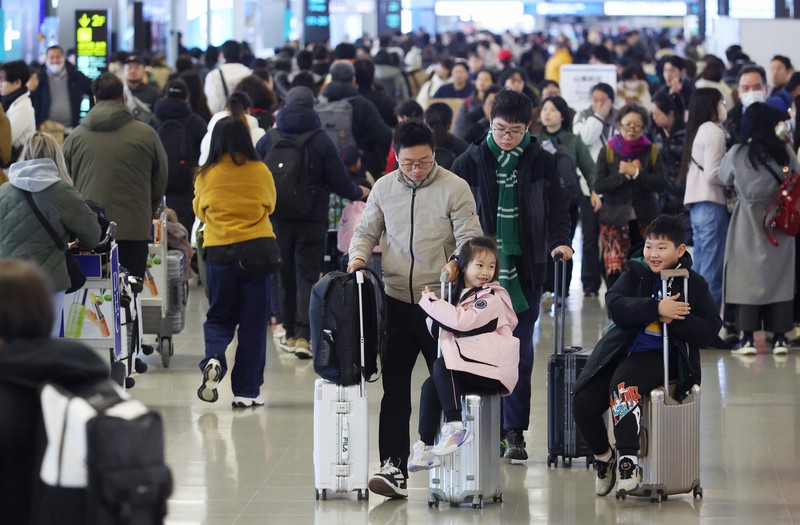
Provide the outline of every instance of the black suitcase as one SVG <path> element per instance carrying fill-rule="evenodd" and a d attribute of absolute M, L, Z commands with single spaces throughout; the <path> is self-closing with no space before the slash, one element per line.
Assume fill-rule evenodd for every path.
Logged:
<path fill-rule="evenodd" d="M 559 259 L 555 263 L 555 285 L 553 345 L 553 353 L 548 359 L 547 383 L 548 387 L 548 447 L 547 466 L 558 466 L 558 458 L 571 465 L 572 459 L 585 457 L 588 469 L 594 456 L 576 427 L 572 413 L 572 392 L 574 385 L 591 353 L 592 349 L 584 350 L 579 347 L 564 347 L 566 299 L 566 262 Z"/>
<path fill-rule="evenodd" d="M 327 274 L 333 271 L 338 271 L 343 270 L 342 265 L 342 253 L 338 251 L 337 245 L 338 235 L 338 230 L 332 229 L 328 229 L 326 233 L 324 241 L 323 270 L 323 274 Z"/>

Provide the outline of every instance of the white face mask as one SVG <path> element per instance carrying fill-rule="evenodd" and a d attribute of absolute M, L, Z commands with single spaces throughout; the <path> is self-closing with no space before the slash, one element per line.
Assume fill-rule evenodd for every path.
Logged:
<path fill-rule="evenodd" d="M 639 81 L 635 80 L 626 80 L 628 81 L 624 81 L 624 85 L 625 89 L 632 91 L 637 90 L 639 87 Z"/>
<path fill-rule="evenodd" d="M 718 123 L 724 123 L 727 119 L 727 110 L 726 108 L 722 103 L 718 104 L 718 113 L 719 111 L 718 119 Z"/>
<path fill-rule="evenodd" d="M 59 75 L 64 71 L 65 67 L 65 63 L 62 62 L 61 64 L 54 64 L 46 63 L 46 67 L 48 74 L 53 75 Z"/>
<path fill-rule="evenodd" d="M 752 91 L 744 93 L 740 96 L 743 107 L 746 108 L 752 104 L 758 102 L 764 102 L 766 98 L 765 94 L 762 89 L 758 91 Z"/>

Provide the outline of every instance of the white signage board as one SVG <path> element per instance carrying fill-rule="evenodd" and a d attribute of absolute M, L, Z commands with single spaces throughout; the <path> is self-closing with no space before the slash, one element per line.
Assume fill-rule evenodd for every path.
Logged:
<path fill-rule="evenodd" d="M 560 85 L 561 95 L 572 109 L 578 112 L 591 107 L 591 88 L 601 82 L 610 85 L 616 92 L 617 76 L 617 68 L 613 65 L 593 65 L 583 64 L 577 65 L 571 64 L 561 66 L 560 73 Z"/>

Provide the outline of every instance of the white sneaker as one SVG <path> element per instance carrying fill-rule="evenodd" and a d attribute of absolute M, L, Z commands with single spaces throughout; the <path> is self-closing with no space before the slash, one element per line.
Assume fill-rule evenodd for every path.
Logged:
<path fill-rule="evenodd" d="M 417 440 L 412 447 L 412 454 L 407 464 L 408 472 L 416 472 L 422 470 L 428 470 L 434 467 L 441 465 L 441 460 L 432 451 L 433 447 L 426 444 L 420 440 Z"/>
<path fill-rule="evenodd" d="M 221 364 L 219 360 L 212 358 L 207 363 L 203 369 L 203 381 L 197 392 L 198 398 L 204 401 L 212 403 L 217 401 L 218 397 L 217 387 L 221 378 Z"/>
<path fill-rule="evenodd" d="M 642 478 L 642 471 L 638 464 L 629 457 L 622 457 L 619 461 L 619 471 L 616 496 L 634 494 L 638 491 Z"/>
<path fill-rule="evenodd" d="M 287 338 L 285 331 L 283 335 L 278 341 L 278 347 L 285 352 L 290 353 L 295 353 L 296 349 L 295 347 L 296 343 L 296 338 Z"/>
<path fill-rule="evenodd" d="M 254 398 L 239 396 L 234 396 L 232 403 L 233 408 L 246 408 L 259 406 L 263 406 L 265 403 L 261 395 L 260 394 Z"/>
<path fill-rule="evenodd" d="M 779 339 L 776 339 L 773 343 L 772 347 L 772 351 L 774 355 L 787 355 L 789 351 L 789 346 L 787 341 L 784 337 Z"/>
<path fill-rule="evenodd" d="M 465 428 L 458 430 L 450 423 L 446 423 L 443 427 L 439 440 L 432 450 L 433 453 L 438 456 L 445 456 L 453 453 L 462 446 L 472 441 L 474 436 L 471 431 Z"/>
<path fill-rule="evenodd" d="M 746 356 L 753 356 L 757 354 L 757 349 L 756 349 L 753 341 L 747 340 L 743 340 L 738 349 L 731 350 L 733 355 Z"/>
<path fill-rule="evenodd" d="M 616 481 L 616 458 L 612 450 L 612 457 L 606 462 L 596 459 L 594 460 L 593 465 L 597 475 L 595 482 L 596 494 L 599 496 L 607 496 L 612 490 Z"/>

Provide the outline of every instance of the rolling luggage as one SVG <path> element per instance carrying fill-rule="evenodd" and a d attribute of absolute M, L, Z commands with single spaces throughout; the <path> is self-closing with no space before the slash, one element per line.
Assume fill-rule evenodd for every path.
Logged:
<path fill-rule="evenodd" d="M 483 508 L 483 503 L 490 498 L 495 502 L 502 501 L 502 494 L 500 480 L 500 457 L 496 446 L 500 443 L 501 415 L 500 396 L 496 393 L 464 393 L 461 398 L 462 410 L 462 418 L 466 427 L 474 436 L 473 441 L 460 447 L 452 454 L 440 457 L 441 465 L 430 470 L 428 507 L 438 506 L 441 501 L 449 502 L 451 506 L 458 506 L 463 503 L 470 503 L 473 508 Z M 444 280 L 447 274 L 443 274 L 441 297 L 444 297 Z M 452 283 L 449 287 L 448 299 L 452 302 Z M 438 352 L 441 357 L 441 347 Z"/>
<path fill-rule="evenodd" d="M 669 394 L 669 345 L 668 324 L 662 323 L 663 335 L 664 385 L 651 391 L 649 397 L 642 402 L 641 433 L 642 444 L 639 462 L 643 477 L 635 496 L 650 498 L 651 502 L 659 502 L 674 494 L 692 493 L 694 497 L 702 497 L 703 491 L 700 485 L 700 385 L 694 385 L 689 396 L 680 404 Z M 661 270 L 662 286 L 662 297 L 667 297 L 667 281 L 672 278 L 684 278 L 683 298 L 688 302 L 688 283 L 689 273 L 687 269 Z M 616 499 L 624 499 L 628 494 L 617 492 Z"/>
<path fill-rule="evenodd" d="M 185 323 L 185 310 L 188 298 L 188 291 L 189 289 L 184 262 L 184 253 L 179 250 L 169 250 L 167 257 L 167 282 L 168 292 L 167 317 L 171 320 L 172 326 L 172 334 L 177 334 L 183 331 Z"/>
<path fill-rule="evenodd" d="M 556 298 L 554 302 L 555 307 L 553 339 L 553 353 L 548 359 L 547 385 L 548 389 L 548 448 L 547 465 L 557 467 L 559 456 L 571 465 L 572 459 L 585 457 L 588 469 L 594 456 L 577 428 L 573 416 L 572 402 L 573 398 L 572 393 L 576 381 L 587 362 L 593 350 L 576 347 L 564 347 L 565 332 L 566 290 L 566 262 L 560 259 L 555 262 L 555 281 L 554 286 Z"/>
<path fill-rule="evenodd" d="M 314 441 L 313 456 L 315 479 L 316 499 L 327 499 L 327 493 L 346 493 L 357 491 L 358 500 L 368 499 L 368 469 L 369 453 L 368 408 L 365 380 L 365 371 L 362 366 L 359 383 L 347 386 L 320 378 L 315 381 L 314 414 L 313 437 Z M 358 294 L 361 364 L 365 359 L 364 314 L 364 302 L 362 290 L 365 278 L 362 272 L 355 272 Z"/>

